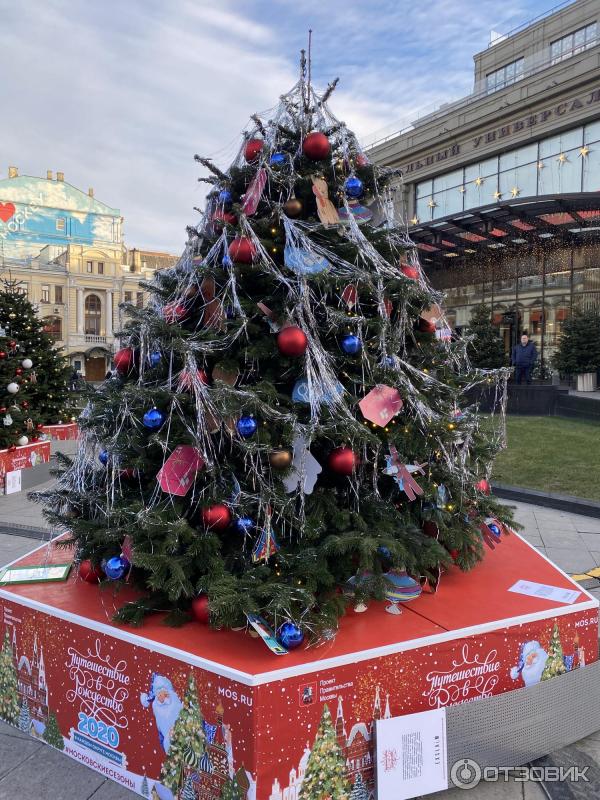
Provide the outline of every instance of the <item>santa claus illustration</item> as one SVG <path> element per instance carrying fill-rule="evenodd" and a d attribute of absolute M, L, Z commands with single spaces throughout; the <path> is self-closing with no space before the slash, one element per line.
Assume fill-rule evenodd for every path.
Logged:
<path fill-rule="evenodd" d="M 151 679 L 149 692 L 140 694 L 140 702 L 144 708 L 152 707 L 159 734 L 160 743 L 165 752 L 169 752 L 173 728 L 181 710 L 182 704 L 170 680 L 163 676 L 153 673 Z"/>
<path fill-rule="evenodd" d="M 538 641 L 530 641 L 522 644 L 519 657 L 519 661 L 517 665 L 511 668 L 510 674 L 512 679 L 516 680 L 521 677 L 526 687 L 539 683 L 547 661 L 548 655 Z"/>

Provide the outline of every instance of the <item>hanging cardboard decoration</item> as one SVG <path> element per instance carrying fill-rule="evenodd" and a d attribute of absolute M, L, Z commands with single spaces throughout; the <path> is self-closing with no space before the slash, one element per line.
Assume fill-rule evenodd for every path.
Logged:
<path fill-rule="evenodd" d="M 265 169 L 261 168 L 257 172 L 250 184 L 245 194 L 242 209 L 246 216 L 251 216 L 256 212 L 259 203 L 263 194 L 267 179 L 267 173 Z"/>
<path fill-rule="evenodd" d="M 312 176 L 313 190 L 317 203 L 317 211 L 320 221 L 326 226 L 335 225 L 339 223 L 339 216 L 335 207 L 329 198 L 328 193 L 328 187 L 325 179 Z"/>
<path fill-rule="evenodd" d="M 384 427 L 390 422 L 390 420 L 400 412 L 403 406 L 403 401 L 397 389 L 382 384 L 375 387 L 359 402 L 359 406 L 364 417 L 369 421 L 379 426 Z"/>

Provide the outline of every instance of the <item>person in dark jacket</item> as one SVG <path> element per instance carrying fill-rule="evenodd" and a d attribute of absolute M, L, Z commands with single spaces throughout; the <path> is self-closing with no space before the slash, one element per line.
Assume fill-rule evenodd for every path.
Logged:
<path fill-rule="evenodd" d="M 512 352 L 512 363 L 515 368 L 516 383 L 520 384 L 524 378 L 527 384 L 531 384 L 531 374 L 535 363 L 537 359 L 537 350 L 534 342 L 530 341 L 527 334 L 523 333 L 520 344 L 514 346 Z"/>

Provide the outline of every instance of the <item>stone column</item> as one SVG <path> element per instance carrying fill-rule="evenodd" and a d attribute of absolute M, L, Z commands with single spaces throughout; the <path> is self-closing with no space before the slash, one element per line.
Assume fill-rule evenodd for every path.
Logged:
<path fill-rule="evenodd" d="M 77 333 L 83 335 L 84 333 L 84 302 L 83 289 L 77 287 Z"/>
<path fill-rule="evenodd" d="M 112 291 L 108 290 L 106 292 L 106 323 L 105 327 L 106 337 L 113 337 L 113 295 Z"/>

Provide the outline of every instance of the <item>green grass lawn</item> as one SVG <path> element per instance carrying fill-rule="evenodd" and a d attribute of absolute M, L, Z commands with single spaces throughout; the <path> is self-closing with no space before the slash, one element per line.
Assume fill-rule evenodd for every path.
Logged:
<path fill-rule="evenodd" d="M 555 417 L 539 417 L 507 416 L 507 432 L 508 448 L 500 453 L 495 463 L 492 480 L 498 483 L 537 489 L 552 493 L 573 495 L 593 500 L 600 501 L 600 424 Z"/>

